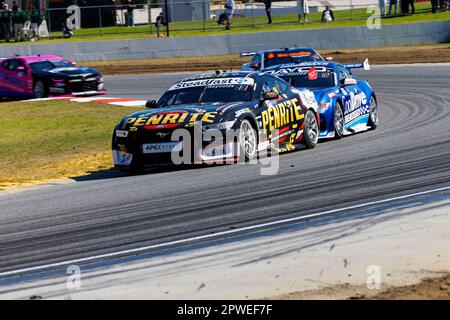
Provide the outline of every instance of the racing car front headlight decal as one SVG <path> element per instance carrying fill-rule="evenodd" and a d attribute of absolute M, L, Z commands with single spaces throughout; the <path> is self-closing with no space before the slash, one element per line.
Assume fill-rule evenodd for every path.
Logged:
<path fill-rule="evenodd" d="M 123 130 L 116 130 L 116 136 L 119 137 L 125 138 L 128 137 L 128 133 L 130 132 Z"/>

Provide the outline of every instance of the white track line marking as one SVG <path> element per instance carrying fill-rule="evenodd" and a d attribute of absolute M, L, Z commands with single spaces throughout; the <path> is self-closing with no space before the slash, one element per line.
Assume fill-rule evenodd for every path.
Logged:
<path fill-rule="evenodd" d="M 211 239 L 220 236 L 236 234 L 245 231 L 249 231 L 272 226 L 280 225 L 291 222 L 296 222 L 307 219 L 328 215 L 334 213 L 356 209 L 390 202 L 438 192 L 450 190 L 450 186 L 435 189 L 392 198 L 341 208 L 294 218 L 283 219 L 271 222 L 254 225 L 220 232 L 183 239 L 132 249 L 125 250 L 104 254 L 88 257 L 70 260 L 49 264 L 26 268 L 9 271 L 0 273 L 0 278 L 36 271 L 41 271 L 52 268 L 79 263 L 84 263 L 102 259 L 134 254 L 153 249 L 159 249 L 170 246 L 184 244 L 195 241 Z"/>
<path fill-rule="evenodd" d="M 20 100 L 20 102 L 30 102 L 41 101 L 45 101 L 54 100 L 51 98 L 36 98 L 36 99 Z"/>
<path fill-rule="evenodd" d="M 68 97 L 63 97 L 43 98 L 39 99 L 23 100 L 29 102 L 40 101 L 44 101 L 55 100 L 53 101 L 62 100 L 68 100 L 72 102 L 83 103 L 90 102 L 94 102 L 107 104 L 112 105 L 130 107 L 142 107 L 146 105 L 147 100 L 139 100 L 127 98 L 121 98 L 111 97 L 97 96 L 95 97 L 84 97 L 80 98 Z M 122 99 L 125 101 L 114 101 L 115 100 L 119 100 Z M 108 102 L 108 100 L 113 101 L 113 102 Z"/>
<path fill-rule="evenodd" d="M 91 97 L 77 98 L 73 98 L 69 100 L 72 102 L 76 102 L 83 103 L 90 102 L 94 102 L 97 100 L 104 100 L 104 101 L 113 99 L 117 99 L 118 98 L 108 97 L 101 97 L 95 96 L 97 97 Z"/>
<path fill-rule="evenodd" d="M 117 102 L 113 102 L 107 103 L 111 105 L 125 106 L 130 107 L 145 106 L 147 101 L 143 100 L 137 100 L 135 101 Z"/>

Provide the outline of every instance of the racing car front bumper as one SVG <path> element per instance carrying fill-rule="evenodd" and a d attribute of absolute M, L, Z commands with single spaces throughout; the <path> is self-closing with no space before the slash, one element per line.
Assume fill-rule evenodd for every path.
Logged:
<path fill-rule="evenodd" d="M 177 165 L 181 164 L 188 165 L 192 164 L 215 163 L 224 163 L 230 161 L 236 161 L 239 157 L 239 146 L 236 141 L 206 141 L 202 138 L 197 142 L 191 139 L 188 143 L 181 141 L 172 141 L 169 131 L 157 132 L 166 138 L 162 138 L 155 136 L 150 137 L 145 133 L 133 132 L 116 130 L 113 137 L 112 146 L 113 159 L 115 168 L 120 169 L 126 169 L 133 166 L 138 162 L 141 166 L 163 164 Z M 121 136 L 116 135 L 118 131 Z M 189 150 L 188 154 L 184 150 Z"/>

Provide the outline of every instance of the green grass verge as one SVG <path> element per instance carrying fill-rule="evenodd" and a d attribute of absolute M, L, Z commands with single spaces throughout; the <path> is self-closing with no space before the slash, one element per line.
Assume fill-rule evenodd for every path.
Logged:
<path fill-rule="evenodd" d="M 1 121 L 0 132 L 0 188 L 32 181 L 66 177 L 85 173 L 91 170 L 110 168 L 112 164 L 110 154 L 112 132 L 115 125 L 124 115 L 137 110 L 137 108 L 123 107 L 92 103 L 77 103 L 63 100 L 61 101 L 24 102 L 8 102 L 0 104 L 0 117 Z"/>
<path fill-rule="evenodd" d="M 329 23 L 320 23 L 321 12 L 313 13 L 308 15 L 309 22 L 305 24 L 300 24 L 296 14 L 274 15 L 273 18 L 274 22 L 271 26 L 266 24 L 267 21 L 265 16 L 257 17 L 237 17 L 233 19 L 232 28 L 230 31 L 226 31 L 223 26 L 217 26 L 216 20 L 200 21 L 179 22 L 170 24 L 170 37 L 185 36 L 196 36 L 230 34 L 256 32 L 289 30 L 304 30 L 309 29 L 353 27 L 360 26 L 365 26 L 367 19 L 373 13 L 367 13 L 367 9 L 356 9 L 352 10 L 343 10 L 335 11 L 335 15 L 336 21 Z M 132 39 L 147 38 L 155 35 L 155 30 L 154 26 L 138 26 L 129 28 L 125 27 L 115 27 L 80 29 L 75 31 L 75 36 L 70 39 L 61 39 L 61 32 L 52 32 L 53 39 L 43 40 L 33 43 L 53 42 L 60 41 L 69 42 L 110 40 L 117 39 Z M 450 11 L 431 14 L 430 3 L 418 3 L 416 6 L 416 15 L 383 18 L 381 22 L 385 25 L 390 24 L 412 23 L 419 22 L 441 21 L 450 20 Z"/>

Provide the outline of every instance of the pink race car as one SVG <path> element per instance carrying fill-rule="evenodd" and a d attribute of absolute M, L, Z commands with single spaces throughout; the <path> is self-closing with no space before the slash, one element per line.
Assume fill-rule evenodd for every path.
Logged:
<path fill-rule="evenodd" d="M 38 55 L 36 56 L 21 56 L 5 59 L 0 59 L 0 97 L 19 98 L 43 98 L 51 96 L 72 95 L 76 96 L 83 95 L 94 95 L 108 93 L 104 88 L 104 80 L 100 73 L 95 69 L 83 67 L 77 67 L 76 63 L 67 61 L 63 58 L 55 55 Z"/>

